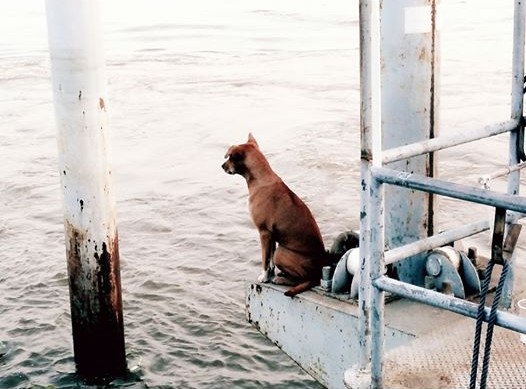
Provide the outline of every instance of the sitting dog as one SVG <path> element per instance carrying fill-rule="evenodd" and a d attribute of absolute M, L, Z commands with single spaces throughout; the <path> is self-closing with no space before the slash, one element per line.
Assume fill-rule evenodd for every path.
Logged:
<path fill-rule="evenodd" d="M 311 288 L 319 283 L 322 268 L 325 264 L 327 257 L 319 228 L 311 212 L 302 200 L 290 190 L 287 186 L 271 168 L 253 136 L 249 134 L 247 143 L 231 146 L 227 151 L 225 157 L 229 159 L 221 166 L 227 174 L 239 174 L 245 178 L 248 186 L 249 198 L 249 210 L 254 224 L 259 231 L 262 251 L 262 272 L 258 279 L 259 282 L 272 282 L 277 284 L 293 286 L 285 292 L 285 296 L 293 296 Z M 271 261 L 281 272 L 272 279 L 274 271 Z"/>

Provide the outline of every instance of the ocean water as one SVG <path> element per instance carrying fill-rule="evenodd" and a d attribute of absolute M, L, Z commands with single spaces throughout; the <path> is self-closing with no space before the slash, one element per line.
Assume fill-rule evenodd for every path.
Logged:
<path fill-rule="evenodd" d="M 126 342 L 131 378 L 114 382 L 114 386 L 181 388 L 314 388 L 321 387 L 244 320 L 244 282 L 259 274 L 259 238 L 250 221 L 246 204 L 246 186 L 241 177 L 226 176 L 220 167 L 228 145 L 243 142 L 252 130 L 274 169 L 312 209 L 328 246 L 339 232 L 358 227 L 359 189 L 359 86 L 358 1 L 245 0 L 176 2 L 167 0 L 104 1 L 103 22 L 111 114 L 111 137 L 118 217 Z M 62 215 L 44 3 L 40 0 L 21 0 L 2 4 L 0 23 L 0 343 L 6 355 L 0 357 L 0 388 L 75 387 L 81 384 L 74 372 Z M 441 59 L 441 133 L 448 134 L 503 121 L 509 117 L 513 2 L 444 0 L 440 11 Z M 440 177 L 477 186 L 477 178 L 507 164 L 507 136 L 501 136 L 440 152 Z M 480 213 L 490 210 L 444 199 L 438 216 L 441 229 L 480 219 Z M 487 250 L 487 233 L 465 242 Z M 524 267 L 525 240 L 520 238 L 518 264 Z M 493 189 L 505 189 L 505 180 L 496 180 Z"/>

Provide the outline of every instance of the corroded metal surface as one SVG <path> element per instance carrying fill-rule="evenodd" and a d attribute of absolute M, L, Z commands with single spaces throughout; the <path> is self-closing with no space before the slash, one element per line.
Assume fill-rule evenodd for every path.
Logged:
<path fill-rule="evenodd" d="M 439 33 L 435 28 L 436 0 L 401 0 L 399 1 L 381 1 L 381 56 L 382 108 L 381 112 L 382 128 L 382 149 L 387 150 L 412 143 L 431 139 L 438 135 L 438 108 L 439 102 L 437 90 L 439 81 Z M 389 217 L 385 219 L 385 244 L 392 249 L 432 235 L 434 230 L 434 210 L 433 195 L 413 190 L 388 185 L 385 189 L 385 209 Z M 424 264 L 425 258 L 420 254 L 395 264 L 399 279 L 417 285 L 423 285 L 425 276 Z M 388 167 L 431 177 L 435 175 L 435 154 L 427 154 L 391 163 Z"/>
<path fill-rule="evenodd" d="M 305 292 L 292 298 L 283 295 L 283 288 L 272 284 L 246 284 L 246 308 L 247 320 L 288 355 L 319 382 L 331 389 L 344 389 L 344 374 L 347 369 L 359 363 L 361 349 L 360 348 L 358 332 L 358 320 L 359 310 L 356 303 L 343 301 L 327 297 L 315 291 Z M 392 326 L 386 326 L 386 348 L 391 349 L 406 343 L 414 337 L 412 335 Z"/>
<path fill-rule="evenodd" d="M 86 237 L 86 232 L 79 231 L 66 221 L 66 244 L 70 297 L 71 315 L 75 360 L 79 374 L 89 378 L 108 377 L 120 374 L 126 370 L 121 290 L 119 265 L 118 234 L 112 240 L 97 242 Z"/>

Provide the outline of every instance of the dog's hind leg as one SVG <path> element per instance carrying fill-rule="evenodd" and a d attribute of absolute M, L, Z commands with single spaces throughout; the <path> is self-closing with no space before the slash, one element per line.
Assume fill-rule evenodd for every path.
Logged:
<path fill-rule="evenodd" d="M 298 283 L 284 276 L 278 275 L 279 276 L 275 276 L 271 281 L 273 283 L 277 285 L 294 286 Z"/>

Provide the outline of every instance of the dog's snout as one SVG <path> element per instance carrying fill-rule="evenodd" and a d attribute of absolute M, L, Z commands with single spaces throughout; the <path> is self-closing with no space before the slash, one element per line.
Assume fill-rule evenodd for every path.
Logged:
<path fill-rule="evenodd" d="M 235 171 L 230 161 L 226 161 L 221 165 L 224 171 L 229 174 L 235 174 Z"/>

